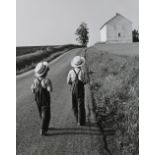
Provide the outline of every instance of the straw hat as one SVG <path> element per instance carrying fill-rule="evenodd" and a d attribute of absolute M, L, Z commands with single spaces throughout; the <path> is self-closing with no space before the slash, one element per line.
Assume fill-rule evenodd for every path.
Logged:
<path fill-rule="evenodd" d="M 41 62 L 39 63 L 38 63 L 34 71 L 35 71 L 35 75 L 38 77 L 40 77 L 44 75 L 49 69 L 48 63 L 46 62 Z"/>
<path fill-rule="evenodd" d="M 82 67 L 85 63 L 85 58 L 80 56 L 76 56 L 72 59 L 71 64 L 71 66 L 75 68 L 78 67 Z"/>

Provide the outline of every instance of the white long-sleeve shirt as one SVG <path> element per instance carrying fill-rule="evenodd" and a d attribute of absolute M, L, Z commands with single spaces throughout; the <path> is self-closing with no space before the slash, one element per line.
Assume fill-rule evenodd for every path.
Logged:
<path fill-rule="evenodd" d="M 67 78 L 67 82 L 68 84 L 72 84 L 75 80 L 76 78 L 76 74 L 74 73 L 76 72 L 78 75 L 78 79 L 81 80 L 85 85 L 87 82 L 87 80 L 86 73 L 84 72 L 85 71 L 79 68 L 74 68 L 74 69 L 73 71 L 73 69 L 69 71 Z M 74 72 L 74 70 L 76 71 Z"/>
<path fill-rule="evenodd" d="M 52 83 L 50 79 L 39 79 L 42 80 L 41 83 L 42 87 L 45 88 L 50 92 L 54 91 L 53 90 L 53 88 Z M 34 93 L 39 83 L 38 79 L 34 79 L 33 84 L 31 86 L 31 91 Z"/>

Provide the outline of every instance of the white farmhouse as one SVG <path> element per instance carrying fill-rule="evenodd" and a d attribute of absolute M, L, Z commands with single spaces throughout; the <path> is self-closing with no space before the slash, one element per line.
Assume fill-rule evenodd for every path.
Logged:
<path fill-rule="evenodd" d="M 119 43 L 128 43 L 132 42 L 132 22 L 120 14 L 118 13 L 116 13 L 116 15 L 105 23 L 100 29 L 101 41 L 102 42 Z"/>

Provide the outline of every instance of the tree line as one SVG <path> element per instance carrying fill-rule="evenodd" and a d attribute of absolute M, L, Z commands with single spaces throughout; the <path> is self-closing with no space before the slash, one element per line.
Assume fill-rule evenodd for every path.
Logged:
<path fill-rule="evenodd" d="M 139 42 L 139 31 L 135 29 L 132 31 L 132 34 L 133 42 Z"/>

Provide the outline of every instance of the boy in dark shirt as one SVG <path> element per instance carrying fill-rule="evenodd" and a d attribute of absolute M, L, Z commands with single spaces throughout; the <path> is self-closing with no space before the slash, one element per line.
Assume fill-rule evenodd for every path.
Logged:
<path fill-rule="evenodd" d="M 41 124 L 40 135 L 45 135 L 48 130 L 50 119 L 50 92 L 52 92 L 52 83 L 50 79 L 46 78 L 47 76 L 48 70 L 49 72 L 49 67 L 47 62 L 42 62 L 38 64 L 37 65 L 35 69 L 35 74 L 36 78 L 35 78 L 33 83 L 31 87 L 32 92 L 35 94 L 35 99 L 38 109 L 41 120 Z"/>

